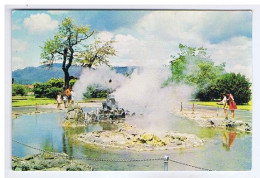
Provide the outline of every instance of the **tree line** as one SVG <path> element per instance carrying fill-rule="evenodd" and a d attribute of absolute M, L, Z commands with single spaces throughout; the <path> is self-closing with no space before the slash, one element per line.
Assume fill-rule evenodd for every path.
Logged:
<path fill-rule="evenodd" d="M 207 49 L 202 47 L 198 48 L 190 47 L 179 43 L 179 51 L 178 56 L 171 56 L 172 59 L 170 63 L 170 66 L 172 73 L 171 77 L 167 80 L 166 85 L 172 82 L 177 83 L 184 83 L 195 87 L 197 90 L 193 93 L 194 97 L 202 101 L 210 101 L 221 98 L 223 93 L 229 91 L 233 94 L 238 104 L 242 104 L 250 102 L 252 92 L 251 91 L 251 84 L 249 80 L 243 75 L 239 73 L 227 73 L 225 70 L 225 62 L 218 65 L 215 65 L 213 61 L 207 53 Z"/>

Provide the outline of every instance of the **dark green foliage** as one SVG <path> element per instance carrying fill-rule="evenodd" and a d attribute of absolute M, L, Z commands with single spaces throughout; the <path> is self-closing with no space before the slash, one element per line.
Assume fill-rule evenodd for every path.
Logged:
<path fill-rule="evenodd" d="M 45 97 L 50 98 L 56 98 L 56 97 L 58 93 L 58 92 L 62 93 L 62 88 L 52 87 L 46 89 L 44 95 L 45 93 Z"/>
<path fill-rule="evenodd" d="M 250 86 L 251 88 L 251 84 L 245 76 L 240 74 L 231 73 L 227 73 L 227 74 L 222 75 L 220 79 L 219 78 L 216 84 L 216 88 L 220 93 L 226 91 L 230 91 L 234 97 L 235 100 L 237 104 L 240 104 L 247 103 L 250 101 L 252 92 L 251 91 Z"/>
<path fill-rule="evenodd" d="M 34 95 L 37 99 L 38 98 L 44 97 L 44 92 L 45 88 L 44 84 L 39 83 L 34 83 L 33 85 L 33 89 Z"/>
<path fill-rule="evenodd" d="M 224 92 L 221 92 L 217 89 L 215 84 L 210 84 L 210 85 L 204 88 L 202 88 L 199 90 L 198 91 L 196 94 L 195 98 L 200 99 L 200 101 L 210 101 L 215 99 L 219 99 L 223 96 L 220 95 Z"/>
<path fill-rule="evenodd" d="M 44 83 L 35 83 L 33 84 L 34 88 L 34 94 L 36 98 L 40 98 L 44 97 L 51 98 L 56 98 L 58 92 L 62 92 L 63 91 L 64 79 L 60 78 L 59 79 L 51 78 L 50 80 Z M 71 84 L 70 86 L 72 87 L 76 81 L 74 78 L 70 83 Z"/>
<path fill-rule="evenodd" d="M 219 77 L 216 81 L 216 82 L 210 85 L 204 89 L 199 90 L 196 97 L 203 101 L 209 101 L 214 99 L 218 99 L 222 98 L 222 93 L 229 91 L 230 91 L 234 98 L 237 104 L 244 104 L 249 102 L 251 98 L 251 94 L 252 94 L 250 87 L 251 85 L 244 75 L 232 73 L 226 73 Z"/>
<path fill-rule="evenodd" d="M 71 79 L 69 83 L 70 88 L 71 87 L 75 84 L 77 80 L 75 79 Z"/>
<path fill-rule="evenodd" d="M 111 90 L 107 88 L 103 88 L 99 85 L 95 84 L 93 85 L 89 85 L 86 90 L 86 91 L 83 95 L 85 99 L 88 98 L 104 98 L 108 96 L 111 92 Z"/>
<path fill-rule="evenodd" d="M 20 95 L 23 96 L 27 95 L 28 91 L 28 87 L 24 85 L 16 84 L 12 84 L 12 96 Z"/>

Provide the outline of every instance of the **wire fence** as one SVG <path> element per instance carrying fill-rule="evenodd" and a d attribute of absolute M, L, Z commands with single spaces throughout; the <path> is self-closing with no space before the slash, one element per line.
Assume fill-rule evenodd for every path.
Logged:
<path fill-rule="evenodd" d="M 213 171 L 213 170 L 196 166 L 189 164 L 177 161 L 178 160 L 169 159 L 168 155 L 163 158 L 155 158 L 137 159 L 102 159 L 96 158 L 80 157 L 70 156 L 64 153 L 60 153 L 56 152 L 48 151 L 38 148 L 31 146 L 16 140 L 12 139 L 12 141 L 16 143 L 32 149 L 37 150 L 44 153 L 52 154 L 57 156 L 61 156 L 65 157 L 69 159 L 74 159 L 91 161 L 108 162 L 137 162 L 160 161 L 164 161 L 164 170 L 167 171 L 168 171 L 168 163 L 169 161 L 172 162 L 186 166 L 198 169 L 205 171 Z"/>

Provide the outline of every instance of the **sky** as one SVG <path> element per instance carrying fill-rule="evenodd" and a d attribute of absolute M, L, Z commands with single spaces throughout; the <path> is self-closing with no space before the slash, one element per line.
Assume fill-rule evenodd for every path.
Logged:
<path fill-rule="evenodd" d="M 178 47 L 179 43 L 193 47 L 204 47 L 216 65 L 225 62 L 227 72 L 241 73 L 252 81 L 252 11 L 185 11 L 163 10 L 71 10 L 67 11 L 33 10 L 14 10 L 12 13 L 12 70 L 21 69 L 30 66 L 37 66 L 41 65 L 40 54 L 45 41 L 52 38 L 57 31 L 59 23 L 66 17 L 72 17 L 77 25 L 90 25 L 91 29 L 99 32 L 99 36 L 103 39 L 113 39 L 117 42 L 114 45 L 117 51 L 117 56 L 110 58 L 110 63 L 115 66 L 158 66 L 169 63 L 171 55 L 177 56 L 179 51 Z"/>

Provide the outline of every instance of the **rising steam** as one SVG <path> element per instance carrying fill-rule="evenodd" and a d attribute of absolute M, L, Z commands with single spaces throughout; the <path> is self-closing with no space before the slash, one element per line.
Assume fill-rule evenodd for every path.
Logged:
<path fill-rule="evenodd" d="M 178 85 L 172 84 L 163 88 L 163 82 L 167 80 L 171 74 L 169 67 L 154 68 L 143 67 L 135 70 L 132 74 L 130 78 L 120 74 L 118 74 L 108 68 L 108 67 L 102 66 L 96 70 L 85 69 L 82 73 L 79 80 L 75 84 L 73 88 L 76 96 L 75 95 L 76 100 L 81 100 L 85 91 L 87 86 L 93 84 L 98 84 L 106 88 L 110 88 L 114 90 L 113 94 L 120 107 L 136 113 L 135 124 L 139 127 L 155 133 L 157 133 L 161 131 L 170 130 L 170 126 L 167 121 L 170 118 L 174 119 L 173 113 L 180 109 L 180 102 L 184 102 L 190 99 L 193 90 L 190 86 L 184 85 Z"/>

